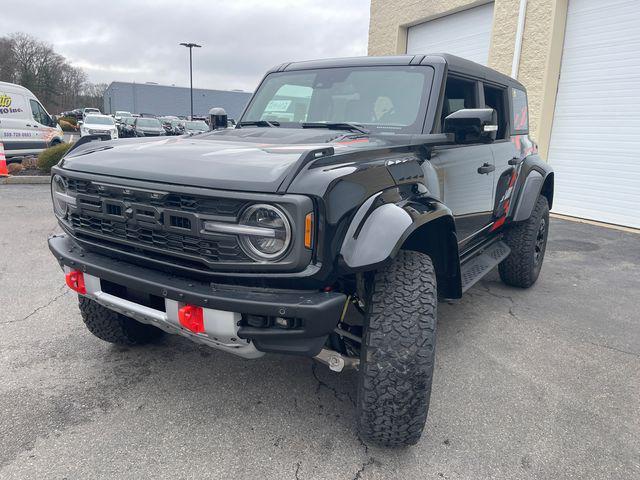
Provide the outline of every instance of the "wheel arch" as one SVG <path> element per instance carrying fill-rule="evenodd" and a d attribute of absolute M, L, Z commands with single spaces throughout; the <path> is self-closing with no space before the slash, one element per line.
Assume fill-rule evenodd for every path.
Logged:
<path fill-rule="evenodd" d="M 553 203 L 554 189 L 554 173 L 551 167 L 536 154 L 526 157 L 520 168 L 519 178 L 516 188 L 517 192 L 516 201 L 514 205 L 511 221 L 516 222 L 527 220 L 530 216 L 539 195 L 545 196 L 551 209 Z"/>
<path fill-rule="evenodd" d="M 429 255 L 433 260 L 441 295 L 448 298 L 461 298 L 461 283 L 458 247 L 455 224 L 451 211 L 444 205 L 436 200 L 426 197 L 418 197 L 405 202 L 376 204 L 376 195 L 363 204 L 354 218 L 344 239 L 340 253 L 347 268 L 352 271 L 369 271 L 374 270 L 393 260 L 400 250 L 418 251 Z"/>
<path fill-rule="evenodd" d="M 421 252 L 431 257 L 436 273 L 439 294 L 446 298 L 458 298 L 462 297 L 460 263 L 457 239 L 453 217 L 448 215 L 443 215 L 419 226 L 411 232 L 402 245 L 401 249 Z"/>

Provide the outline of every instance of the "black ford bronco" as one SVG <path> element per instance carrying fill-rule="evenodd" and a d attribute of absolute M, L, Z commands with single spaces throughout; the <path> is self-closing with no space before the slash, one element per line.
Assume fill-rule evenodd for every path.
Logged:
<path fill-rule="evenodd" d="M 437 299 L 456 299 L 497 265 L 503 282 L 524 289 L 536 281 L 544 258 L 554 186 L 554 175 L 529 138 L 526 90 L 516 80 L 474 63 L 446 54 L 339 59 L 282 64 L 267 73 L 234 128 L 220 128 L 194 137 L 146 138 L 78 142 L 52 171 L 52 200 L 63 234 L 49 238 L 49 247 L 64 270 L 67 284 L 78 293 L 82 318 L 92 334 L 110 343 L 140 344 L 155 340 L 164 332 L 179 334 L 197 342 L 253 360 L 267 352 L 313 357 L 335 371 L 358 369 L 357 419 L 361 439 L 382 445 L 406 445 L 418 442 L 427 417 L 434 364 Z"/>

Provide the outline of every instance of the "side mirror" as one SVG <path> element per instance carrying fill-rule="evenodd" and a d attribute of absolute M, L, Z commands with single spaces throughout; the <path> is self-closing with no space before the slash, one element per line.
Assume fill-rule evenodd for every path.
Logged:
<path fill-rule="evenodd" d="M 81 120 L 80 120 L 76 123 L 79 125 L 83 125 L 84 122 Z"/>
<path fill-rule="evenodd" d="M 443 133 L 453 133 L 455 137 L 455 142 L 460 144 L 479 143 L 492 143 L 496 138 L 498 128 L 497 115 L 496 110 L 489 108 L 477 109 L 462 109 L 450 114 L 444 119 Z"/>

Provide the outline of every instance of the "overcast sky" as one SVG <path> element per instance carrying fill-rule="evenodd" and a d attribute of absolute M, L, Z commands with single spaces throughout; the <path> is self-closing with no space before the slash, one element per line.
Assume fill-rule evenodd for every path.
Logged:
<path fill-rule="evenodd" d="M 66 57 L 73 65 L 83 68 L 92 82 L 135 81 L 188 86 L 188 49 L 177 45 L 181 42 L 194 42 L 204 46 L 194 50 L 194 87 L 205 88 L 253 90 L 266 69 L 287 61 L 346 56 L 366 55 L 369 18 L 369 0 L 171 0 L 111 0 L 103 1 L 85 0 L 73 3 L 45 0 L 2 0 L 2 33 L 24 32 L 52 44 L 55 50 Z"/>

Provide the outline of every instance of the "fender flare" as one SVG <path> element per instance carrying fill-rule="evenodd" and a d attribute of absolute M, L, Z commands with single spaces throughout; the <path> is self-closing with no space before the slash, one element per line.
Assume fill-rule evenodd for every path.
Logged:
<path fill-rule="evenodd" d="M 553 169 L 536 154 L 525 157 L 520 168 L 520 179 L 515 205 L 511 219 L 511 221 L 516 222 L 527 220 L 530 216 L 532 212 L 538 197 L 541 194 L 547 197 L 550 209 L 552 207 L 554 187 L 554 174 Z"/>
<path fill-rule="evenodd" d="M 365 271 L 375 269 L 393 259 L 401 248 L 405 247 L 431 255 L 438 274 L 443 281 L 441 290 L 447 298 L 459 298 L 461 293 L 459 253 L 453 215 L 447 207 L 438 201 L 428 197 L 419 197 L 396 203 L 380 203 L 381 192 L 368 198 L 361 206 L 353 217 L 343 241 L 340 253 L 347 268 L 353 271 Z M 438 236 L 438 242 L 428 242 L 428 237 L 435 232 Z"/>

